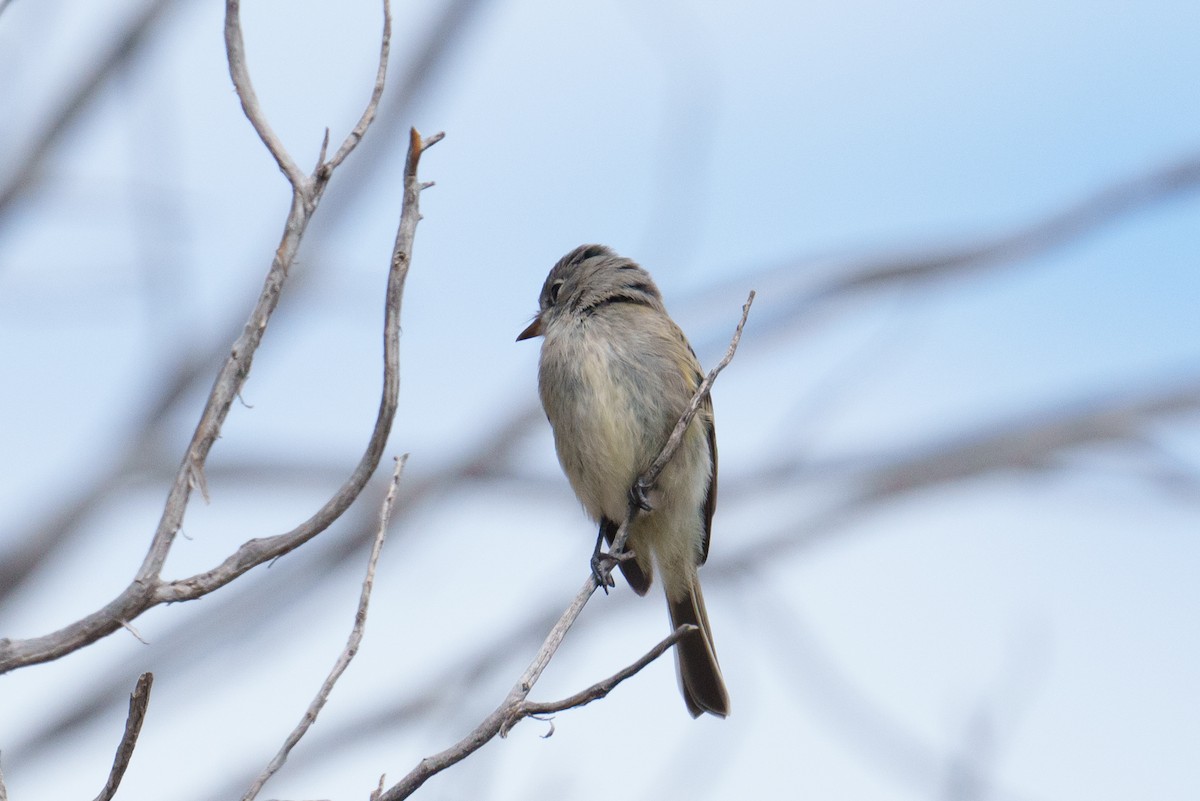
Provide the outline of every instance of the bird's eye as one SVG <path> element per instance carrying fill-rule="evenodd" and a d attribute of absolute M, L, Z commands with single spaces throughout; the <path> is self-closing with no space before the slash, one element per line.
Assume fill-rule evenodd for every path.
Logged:
<path fill-rule="evenodd" d="M 557 302 L 559 293 L 563 282 L 562 280 L 555 280 L 550 286 L 548 290 L 548 299 L 551 305 Z"/>

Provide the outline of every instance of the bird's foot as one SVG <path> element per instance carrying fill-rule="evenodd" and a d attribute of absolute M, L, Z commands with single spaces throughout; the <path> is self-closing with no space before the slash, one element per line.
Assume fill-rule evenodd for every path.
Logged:
<path fill-rule="evenodd" d="M 634 552 L 624 549 L 617 553 L 607 552 L 597 549 L 590 561 L 591 571 L 598 587 L 604 590 L 607 595 L 609 587 L 615 587 L 615 581 L 612 576 L 613 568 L 624 562 L 636 558 Z"/>
<path fill-rule="evenodd" d="M 652 491 L 652 486 L 643 483 L 640 478 L 633 485 L 630 490 L 630 500 L 632 504 L 643 511 L 649 512 L 654 510 L 654 504 L 650 496 Z"/>
<path fill-rule="evenodd" d="M 617 564 L 619 560 L 611 554 L 597 549 L 590 561 L 592 575 L 598 587 L 602 589 L 607 594 L 610 587 L 615 587 L 615 581 L 610 573 Z"/>

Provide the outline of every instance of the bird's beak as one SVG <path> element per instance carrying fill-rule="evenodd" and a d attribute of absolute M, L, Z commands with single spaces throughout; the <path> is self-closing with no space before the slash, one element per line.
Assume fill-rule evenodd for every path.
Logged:
<path fill-rule="evenodd" d="M 542 323 L 540 315 L 532 321 L 530 325 L 521 332 L 516 339 L 516 341 L 521 341 L 538 336 L 542 335 Z"/>

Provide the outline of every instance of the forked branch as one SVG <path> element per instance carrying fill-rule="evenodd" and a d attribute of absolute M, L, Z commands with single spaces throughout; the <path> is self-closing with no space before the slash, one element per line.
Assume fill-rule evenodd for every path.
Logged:
<path fill-rule="evenodd" d="M 403 208 L 390 264 L 384 318 L 384 376 L 379 411 L 363 457 L 342 486 L 314 515 L 295 529 L 280 535 L 247 541 L 215 568 L 174 582 L 162 579 L 162 569 L 182 523 L 193 489 L 205 491 L 204 466 L 235 398 L 239 395 L 251 368 L 252 361 L 280 297 L 304 233 L 318 203 L 330 171 L 348 155 L 372 121 L 381 92 L 390 35 L 390 10 L 386 1 L 381 61 L 372 95 L 362 118 L 332 159 L 318 166 L 324 179 L 299 181 L 293 164 L 264 121 L 246 74 L 237 0 L 227 0 L 226 33 L 231 75 L 245 111 L 293 185 L 293 202 L 259 299 L 217 376 L 167 498 L 164 509 L 142 565 L 129 585 L 104 607 L 55 632 L 23 640 L 0 639 L 0 674 L 21 667 L 53 660 L 89 644 L 129 624 L 146 610 L 163 603 L 196 599 L 232 581 L 254 567 L 298 547 L 326 529 L 345 512 L 361 492 L 378 466 L 395 414 L 398 398 L 400 309 L 418 221 L 420 192 L 425 186 L 416 175 L 420 157 L 443 134 L 424 139 L 413 129 L 405 167 Z"/>

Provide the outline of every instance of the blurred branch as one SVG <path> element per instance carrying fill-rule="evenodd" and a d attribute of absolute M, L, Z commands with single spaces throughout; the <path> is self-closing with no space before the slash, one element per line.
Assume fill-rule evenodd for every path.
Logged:
<path fill-rule="evenodd" d="M 111 801 L 117 790 L 132 757 L 145 716 L 154 675 L 148 672 L 140 676 L 129 701 L 129 709 L 124 734 L 118 747 L 110 773 L 105 786 L 94 801 Z"/>
<path fill-rule="evenodd" d="M 9 214 L 16 200 L 34 188 L 41 165 L 86 108 L 109 79 L 126 67 L 145 41 L 148 34 L 160 20 L 163 11 L 171 4 L 171 0 L 150 0 L 125 26 L 112 40 L 110 46 L 84 74 L 78 85 L 64 97 L 62 103 L 51 115 L 46 127 L 29 138 L 33 144 L 30 151 L 14 157 L 15 171 L 0 184 L 0 225 Z"/>
<path fill-rule="evenodd" d="M 252 582 L 237 582 L 211 598 L 186 620 L 172 618 L 167 628 L 157 635 L 153 654 L 133 656 L 110 667 L 105 678 L 95 677 L 65 709 L 38 719 L 35 730 L 6 751 L 20 761 L 30 760 L 71 731 L 77 730 L 104 712 L 131 670 L 141 669 L 149 658 L 152 669 L 158 672 L 195 668 L 212 660 L 233 659 L 225 650 L 256 638 L 258 631 L 294 602 L 300 587 L 306 592 L 339 573 L 372 537 L 374 528 L 362 510 L 352 506 L 338 523 L 350 530 L 349 537 L 318 538 L 306 559 L 276 564 Z M 459 460 L 429 474 L 408 479 L 408 488 L 393 515 L 399 521 L 460 488 L 465 480 L 495 477 L 535 423 L 544 419 L 539 411 L 522 409 L 500 423 Z M 486 666 L 507 655 L 514 641 L 536 643 L 557 616 L 553 612 L 523 623 L 517 631 L 496 640 L 494 646 L 478 655 L 481 661 L 466 668 L 463 675 L 475 676 Z M 203 797 L 237 797 L 260 768 L 255 765 L 237 775 L 246 777 Z M 405 719 L 405 712 L 384 708 L 382 720 L 372 720 L 362 725 L 375 728 Z M 433 697 L 445 687 L 441 681 L 427 694 L 417 690 L 415 704 L 400 703 L 403 709 L 428 707 L 418 696 Z M 356 725 L 355 731 L 342 734 L 336 742 L 346 742 L 361 729 Z M 249 607 L 256 610 L 254 617 L 237 613 Z M 279 479 L 274 467 L 264 471 Z M 213 641 L 212 633 L 219 630 L 222 635 Z M 322 753 L 335 746 L 328 743 Z"/>
<path fill-rule="evenodd" d="M 419 194 L 423 187 L 416 176 L 420 155 L 441 138 L 440 134 L 424 141 L 413 129 L 406 163 L 403 206 L 389 273 L 385 311 L 384 386 L 378 416 L 364 456 L 342 487 L 313 517 L 289 533 L 245 543 L 218 567 L 187 579 L 165 582 L 160 578 L 163 564 L 180 527 L 193 486 L 204 492 L 203 465 L 233 402 L 249 373 L 251 361 L 278 300 L 303 233 L 326 184 L 329 168 L 323 161 L 316 170 L 326 176 L 293 183 L 293 201 L 284 232 L 258 303 L 217 378 L 170 493 L 161 519 L 143 564 L 131 584 L 104 608 L 52 634 L 20 641 L 0 640 L 0 672 L 53 659 L 113 632 L 156 604 L 197 598 L 231 581 L 253 567 L 301 545 L 326 528 L 348 508 L 366 484 L 377 465 L 391 427 L 398 398 L 398 348 L 400 308 L 419 214 Z M 240 35 L 228 35 L 231 62 L 238 62 Z M 370 103 L 377 102 L 384 69 L 380 69 Z M 237 18 L 238 1 L 228 0 L 226 16 Z M 253 95 L 242 99 L 248 115 L 256 113 Z M 227 33 L 238 31 L 238 23 L 227 20 Z M 240 93 L 247 86 L 234 81 Z M 231 63 L 231 75 L 240 70 Z M 364 119 L 370 122 L 370 104 Z M 385 3 L 385 20 L 391 20 Z M 346 140 L 353 146 L 354 134 Z"/>
<path fill-rule="evenodd" d="M 1200 408 L 1200 374 L 1175 384 L 1150 391 L 1115 392 L 1053 407 L 999 426 L 980 429 L 901 457 L 893 463 L 880 465 L 865 482 L 863 497 L 892 495 L 931 485 L 960 480 L 1001 468 L 1035 469 L 1049 466 L 1053 457 L 1070 448 L 1107 442 L 1136 439 L 1147 424 L 1163 417 Z"/>
<path fill-rule="evenodd" d="M 177 464 L 175 455 L 167 455 L 163 447 L 172 417 L 197 389 L 204 377 L 217 369 L 230 352 L 223 334 L 209 340 L 180 350 L 180 355 L 173 363 L 156 369 L 158 381 L 153 387 L 149 401 L 130 424 L 111 423 L 126 429 L 119 438 L 124 447 L 109 463 L 91 477 L 79 480 L 80 490 L 60 501 L 45 516 L 11 538 L 16 543 L 0 553 L 0 604 L 29 580 L 44 563 L 83 531 L 83 525 L 102 503 L 113 500 L 121 490 L 137 486 L 139 482 L 173 481 Z M 223 331 L 245 323 L 241 313 L 231 314 L 227 324 L 213 326 L 214 331 Z M 293 295 L 304 286 L 305 272 L 289 278 Z M 277 321 L 295 313 L 295 307 L 286 304 L 271 317 Z M 344 475 L 344 468 L 329 465 L 325 470 L 337 472 L 336 481 Z M 272 476 L 279 465 L 271 465 Z M 292 469 L 304 469 L 293 464 Z"/>
<path fill-rule="evenodd" d="M 756 583 L 752 592 L 760 597 L 749 619 L 762 621 L 762 641 L 774 655 L 782 675 L 791 677 L 793 687 L 806 689 L 811 702 L 795 713 L 824 718 L 827 725 L 840 733 L 880 768 L 916 788 L 924 789 L 938 784 L 944 773 L 945 761 L 933 747 L 846 677 L 846 672 L 833 662 L 796 610 L 795 605 L 764 583 Z M 959 763 L 959 780 L 989 789 L 987 797 L 1002 801 L 1018 801 L 1024 797 L 991 781 L 970 763 Z"/>
<path fill-rule="evenodd" d="M 325 704 L 334 686 L 358 651 L 365 629 L 366 617 L 377 564 L 381 552 L 395 500 L 400 478 L 408 457 L 406 453 L 397 460 L 389 487 L 380 512 L 379 521 L 371 551 L 351 634 L 341 654 L 299 723 L 287 737 L 283 746 L 243 796 L 241 801 L 253 801 L 263 786 L 283 765 L 294 747 L 307 732 Z"/>
<path fill-rule="evenodd" d="M 990 775 L 994 769 L 996 737 L 989 709 L 982 705 L 967 721 L 960 748 L 947 756 L 942 797 L 945 801 L 982 801 L 996 797 L 995 779 Z"/>
<path fill-rule="evenodd" d="M 890 247 L 883 256 L 847 256 L 816 259 L 793 258 L 773 266 L 757 270 L 737 270 L 738 282 L 750 280 L 759 285 L 778 280 L 789 282 L 789 287 L 774 294 L 790 298 L 758 323 L 760 341 L 766 333 L 792 332 L 813 324 L 815 309 L 835 301 L 894 287 L 914 287 L 979 273 L 989 268 L 1013 264 L 1076 241 L 1120 222 L 1123 218 L 1200 188 L 1200 152 L 1161 164 L 1139 174 L 1113 182 L 1029 222 L 997 235 L 972 238 L 962 245 L 944 244 L 905 255 L 893 255 L 902 249 Z"/>
<path fill-rule="evenodd" d="M 921 254 L 904 257 L 844 261 L 836 268 L 848 275 L 827 282 L 820 291 L 799 292 L 785 311 L 759 320 L 760 338 L 768 331 L 804 325 L 811 318 L 794 313 L 798 309 L 855 291 L 938 278 L 1035 255 L 1042 248 L 1066 243 L 1119 221 L 1122 216 L 1200 186 L 1200 156 L 1191 156 L 1112 184 L 1033 223 L 997 237 L 959 247 L 943 246 Z M 139 448 L 132 448 L 126 458 L 117 463 L 72 502 L 56 507 L 56 513 L 30 532 L 12 539 L 20 544 L 9 549 L 0 563 L 0 600 L 23 583 L 43 557 L 53 552 L 77 524 L 120 484 L 122 475 L 136 463 Z M 448 4 L 390 103 L 405 110 L 448 51 L 449 44 L 482 3 L 478 0 L 456 0 Z M 165 417 L 204 367 L 226 347 L 214 341 L 209 355 L 181 363 L 142 426 Z M 351 191 L 359 191 L 367 176 L 360 174 L 374 158 L 374 145 L 367 143 L 365 157 L 349 164 L 347 176 Z M 377 123 L 385 143 L 397 116 L 391 109 Z M 762 280 L 783 272 L 795 274 L 794 260 L 781 267 L 757 272 Z M 316 222 L 339 215 L 347 204 L 335 203 Z M 147 440 L 149 433 L 139 428 L 137 443 Z M 536 419 L 537 411 L 531 406 L 525 413 Z"/>
<path fill-rule="evenodd" d="M 863 263 L 842 278 L 835 279 L 819 293 L 819 297 L 835 296 L 883 285 L 926 281 L 962 272 L 1021 260 L 1083 236 L 1141 208 L 1200 187 L 1200 156 L 1194 155 L 1124 180 L 1117 181 L 1028 225 L 1004 234 L 959 248 L 949 248 L 913 257 L 885 259 Z"/>
<path fill-rule="evenodd" d="M 506 725 L 514 712 L 526 698 L 565 636 L 567 631 L 598 586 L 595 576 L 589 574 L 587 581 L 547 636 L 537 654 L 503 702 L 474 729 L 451 747 L 423 760 L 398 783 L 392 786 L 380 797 L 380 801 L 396 801 L 409 797 L 431 777 L 451 767 L 472 754 L 489 741 L 506 730 Z"/>
<path fill-rule="evenodd" d="M 755 294 L 751 291 L 725 357 L 702 381 L 652 465 L 638 477 L 631 489 L 627 515 L 616 532 L 609 554 L 617 558 L 602 562 L 599 571 L 595 568 L 545 639 L 540 649 L 503 702 L 476 727 L 456 744 L 431 757 L 425 758 L 400 782 L 390 788 L 380 797 L 382 801 L 398 801 L 411 795 L 431 777 L 465 759 L 498 734 L 502 736 L 526 714 L 520 711 L 528 695 L 557 651 L 569 630 L 595 591 L 610 582 L 609 574 L 622 553 L 630 524 L 641 513 L 649 509 L 636 500 L 652 487 L 663 467 L 677 448 L 682 437 L 719 374 L 731 361 L 737 349 Z M 686 626 L 663 641 L 662 650 L 654 649 L 644 658 L 646 665 L 678 640 L 675 634 L 683 635 L 689 633 Z M 637 663 L 618 674 L 613 686 L 624 678 L 627 670 L 630 676 L 645 666 Z"/>
<path fill-rule="evenodd" d="M 464 40 L 470 23 L 487 4 L 485 0 L 446 0 L 403 70 L 400 77 L 382 99 L 372 138 L 366 141 L 358 158 L 347 164 L 323 214 L 315 223 L 316 231 L 325 232 L 337 227 L 355 211 L 353 200 L 368 194 L 373 183 L 383 175 L 378 163 L 394 151 L 393 144 L 413 119 L 413 106 Z"/>
<path fill-rule="evenodd" d="M 1136 438 L 1140 429 L 1171 415 L 1200 410 L 1200 375 L 1192 375 L 1155 389 L 1105 393 L 1068 403 L 1061 403 L 1004 424 L 982 427 L 924 448 L 828 465 L 801 465 L 797 463 L 768 469 L 754 486 L 782 483 L 791 471 L 800 469 L 851 483 L 848 495 L 813 522 L 786 526 L 709 569 L 709 575 L 752 570 L 787 552 L 832 537 L 842 523 L 899 495 L 927 490 L 1004 470 L 1030 470 L 1051 467 L 1057 457 L 1069 449 Z"/>

